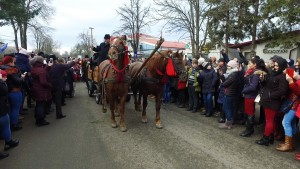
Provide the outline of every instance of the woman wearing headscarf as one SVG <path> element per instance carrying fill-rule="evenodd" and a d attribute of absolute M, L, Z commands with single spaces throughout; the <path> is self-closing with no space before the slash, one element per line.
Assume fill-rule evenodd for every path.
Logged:
<path fill-rule="evenodd" d="M 260 140 L 256 140 L 256 143 L 260 145 L 265 145 L 267 146 L 274 143 L 275 118 L 278 114 L 279 112 L 280 106 L 282 103 L 282 98 L 286 96 L 288 93 L 288 83 L 286 80 L 285 74 L 282 73 L 286 69 L 287 65 L 287 61 L 281 57 L 276 57 L 274 60 L 274 66 L 270 73 L 270 74 L 265 77 L 260 76 L 262 83 L 263 88 L 261 94 L 260 105 L 264 107 L 263 108 L 265 113 L 265 123 L 266 123 L 263 136 Z"/>
<path fill-rule="evenodd" d="M 0 69 L 5 70 L 7 73 L 7 81 L 6 81 L 8 88 L 8 94 L 10 109 L 10 113 L 9 113 L 11 129 L 12 131 L 16 131 L 22 129 L 18 122 L 19 118 L 19 114 L 23 98 L 21 89 L 23 81 L 25 77 L 25 74 L 21 74 L 21 73 L 14 63 L 14 58 L 11 56 L 5 56 L 2 60 L 2 64 L 0 67 Z"/>

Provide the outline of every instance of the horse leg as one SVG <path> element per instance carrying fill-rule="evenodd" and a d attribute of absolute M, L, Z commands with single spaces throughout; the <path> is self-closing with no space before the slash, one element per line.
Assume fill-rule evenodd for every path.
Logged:
<path fill-rule="evenodd" d="M 117 127 L 117 123 L 116 122 L 114 113 L 115 107 L 116 105 L 114 104 L 116 104 L 115 99 L 111 98 L 110 97 L 109 102 L 111 113 L 111 124 L 112 128 L 116 128 Z"/>
<path fill-rule="evenodd" d="M 160 113 L 161 105 L 162 99 L 161 101 L 162 96 L 156 96 L 155 101 L 156 101 L 155 106 L 156 104 L 156 119 L 155 117 L 156 128 L 161 129 L 163 128 L 163 126 L 160 119 Z"/>
<path fill-rule="evenodd" d="M 139 97 L 139 101 L 137 98 L 137 91 L 134 91 L 133 94 L 134 98 L 135 110 L 137 111 L 141 111 L 140 95 L 140 93 L 138 97 Z"/>
<path fill-rule="evenodd" d="M 147 123 L 148 122 L 146 114 L 146 108 L 148 103 L 147 102 L 147 94 L 143 94 L 143 104 L 142 117 L 142 121 L 143 123 Z"/>
<path fill-rule="evenodd" d="M 127 92 L 125 95 L 120 98 L 120 104 L 119 102 L 120 106 L 120 109 L 119 107 L 120 113 L 120 129 L 122 132 L 126 132 L 127 130 L 125 123 L 124 116 L 125 106 L 125 102 L 127 94 Z"/>
<path fill-rule="evenodd" d="M 115 117 L 119 117 L 120 115 L 119 111 L 118 110 L 118 103 L 116 98 L 115 100 L 115 106 L 114 113 Z"/>

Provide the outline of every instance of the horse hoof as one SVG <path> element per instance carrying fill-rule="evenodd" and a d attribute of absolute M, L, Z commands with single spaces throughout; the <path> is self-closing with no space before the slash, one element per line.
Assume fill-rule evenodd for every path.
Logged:
<path fill-rule="evenodd" d="M 122 132 L 126 132 L 127 130 L 127 128 L 125 127 L 120 127 L 120 129 Z"/>
<path fill-rule="evenodd" d="M 111 126 L 113 128 L 117 128 L 117 124 L 116 123 L 112 123 Z"/>
<path fill-rule="evenodd" d="M 119 117 L 120 115 L 120 113 L 114 113 L 115 118 L 116 117 Z"/>
<path fill-rule="evenodd" d="M 161 123 L 157 123 L 159 124 L 156 124 L 156 128 L 158 129 L 162 129 L 163 127 Z"/>
<path fill-rule="evenodd" d="M 102 109 L 102 112 L 105 113 L 107 112 L 107 109 Z"/>

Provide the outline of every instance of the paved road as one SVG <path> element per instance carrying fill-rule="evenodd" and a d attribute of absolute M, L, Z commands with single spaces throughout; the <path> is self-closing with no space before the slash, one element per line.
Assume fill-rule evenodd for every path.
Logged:
<path fill-rule="evenodd" d="M 128 131 L 124 133 L 118 129 L 110 128 L 110 113 L 102 114 L 100 106 L 95 103 L 94 98 L 87 97 L 87 91 L 82 82 L 77 85 L 76 97 L 67 100 L 67 106 L 63 106 L 63 112 L 68 116 L 64 119 L 56 120 L 54 113 L 50 114 L 47 118 L 51 124 L 44 127 L 35 127 L 31 108 L 29 115 L 26 115 L 23 123 L 24 129 L 13 133 L 13 136 L 20 139 L 20 145 L 16 148 L 9 151 L 10 157 L 0 161 L 0 169 L 200 169 L 198 168 L 213 169 L 258 169 L 262 168 L 279 169 L 285 168 L 294 169 L 300 169 L 300 163 L 293 159 L 294 153 L 290 152 L 286 153 L 277 152 L 275 148 L 278 142 L 268 147 L 257 145 L 253 142 L 261 136 L 261 128 L 257 128 L 255 135 L 249 138 L 242 138 L 238 135 L 244 128 L 240 126 L 236 126 L 231 130 L 221 130 L 217 128 L 217 118 L 213 117 L 207 118 L 200 115 L 199 113 L 193 114 L 177 108 L 173 105 L 164 105 L 162 109 L 162 121 L 165 127 L 164 129 L 156 129 L 154 122 L 154 107 L 153 102 L 149 101 L 148 116 L 148 124 L 141 123 L 140 113 L 135 111 L 132 102 L 127 104 L 125 120 L 126 120 Z M 300 151 L 299 143 L 296 151 Z"/>

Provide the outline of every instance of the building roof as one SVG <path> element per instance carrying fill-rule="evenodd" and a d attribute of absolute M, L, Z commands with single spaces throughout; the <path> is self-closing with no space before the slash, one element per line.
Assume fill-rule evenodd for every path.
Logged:
<path fill-rule="evenodd" d="M 237 44 L 229 44 L 229 48 L 240 48 L 251 45 L 252 43 L 252 41 L 248 41 L 246 42 L 245 42 Z M 257 44 L 267 41 L 271 39 L 271 37 L 267 38 L 259 39 L 255 40 L 256 44 Z M 290 32 L 284 33 L 286 35 L 294 35 L 294 34 L 298 35 L 300 34 L 300 30 L 297 30 L 293 31 Z"/>

